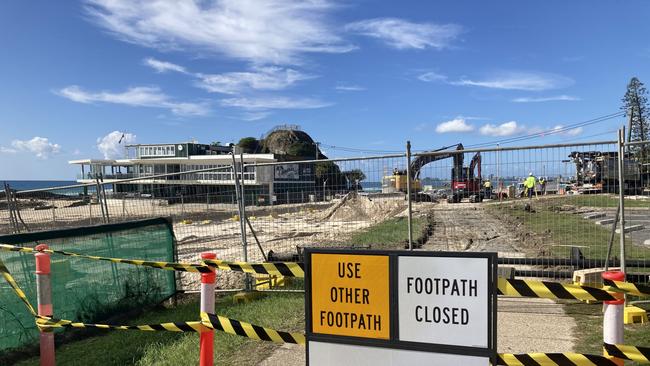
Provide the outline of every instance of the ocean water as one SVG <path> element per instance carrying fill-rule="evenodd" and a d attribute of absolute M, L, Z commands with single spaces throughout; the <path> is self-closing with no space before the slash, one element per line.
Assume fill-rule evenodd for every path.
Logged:
<path fill-rule="evenodd" d="M 54 180 L 0 180 L 0 192 L 4 191 L 4 184 L 7 183 L 12 189 L 19 190 L 27 190 L 45 188 L 63 186 L 73 185 L 78 183 L 74 181 Z"/>

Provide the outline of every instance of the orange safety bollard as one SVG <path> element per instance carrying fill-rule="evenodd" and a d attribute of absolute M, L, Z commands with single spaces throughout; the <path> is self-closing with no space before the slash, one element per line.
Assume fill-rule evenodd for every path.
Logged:
<path fill-rule="evenodd" d="M 214 314 L 215 306 L 215 294 L 216 272 L 214 271 L 208 273 L 201 273 L 201 280 L 200 303 L 200 310 L 205 313 Z M 214 330 L 205 328 L 200 333 L 200 366 L 214 366 Z M 201 259 L 216 259 L 216 253 L 201 253 Z"/>
<path fill-rule="evenodd" d="M 33 255 L 35 255 L 36 267 L 37 309 L 39 315 L 53 317 L 52 293 L 51 286 L 51 261 L 49 253 L 38 252 Z M 55 357 L 54 334 L 53 329 L 40 330 L 40 366 L 55 366 Z M 50 248 L 45 244 L 39 244 L 34 248 L 39 251 Z"/>
<path fill-rule="evenodd" d="M 625 299 L 621 297 L 621 299 L 603 302 L 603 342 L 609 344 L 624 344 L 624 317 Z M 618 281 L 625 281 L 625 273 L 620 271 L 608 271 L 602 273 L 603 279 Z M 624 366 L 624 360 L 611 356 L 604 350 L 604 356 L 608 357 L 616 364 L 620 366 Z"/>

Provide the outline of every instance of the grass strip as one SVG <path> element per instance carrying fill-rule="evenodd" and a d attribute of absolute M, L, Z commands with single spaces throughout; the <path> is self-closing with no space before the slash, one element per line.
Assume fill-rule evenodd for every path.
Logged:
<path fill-rule="evenodd" d="M 197 333 L 144 332 L 134 331 L 107 331 L 103 334 L 57 346 L 56 355 L 57 365 L 166 365 L 197 365 L 199 360 L 199 337 Z M 216 305 L 216 313 L 229 317 L 280 330 L 299 331 L 304 329 L 304 296 L 300 293 L 273 293 L 259 300 L 243 304 L 233 304 L 231 296 L 220 298 Z M 278 345 L 273 343 L 253 340 L 216 331 L 215 336 L 215 364 L 240 365 L 250 365 L 258 363 L 270 354 Z M 199 319 L 199 306 L 197 298 L 172 308 L 155 310 L 124 322 L 126 324 L 148 324 Z M 38 358 L 34 357 L 16 364 L 21 366 L 38 365 Z"/>
<path fill-rule="evenodd" d="M 576 206 L 587 207 L 612 208 L 618 207 L 619 199 L 617 195 L 605 194 L 601 194 L 597 195 L 574 195 L 555 198 L 551 200 L 562 200 L 563 204 L 568 204 Z M 632 207 L 637 208 L 641 207 L 650 208 L 650 199 L 625 199 L 624 202 L 625 207 Z"/>
<path fill-rule="evenodd" d="M 595 224 L 594 220 L 584 219 L 581 214 L 557 211 L 556 207 L 541 201 L 533 201 L 532 206 L 535 212 L 528 212 L 522 209 L 525 201 L 520 201 L 509 205 L 492 205 L 486 206 L 497 215 L 507 215 L 511 219 L 523 225 L 523 230 L 533 233 L 543 241 L 540 246 L 547 252 L 542 254 L 565 258 L 570 256 L 570 246 L 579 247 L 586 258 L 605 258 L 611 232 L 610 226 L 603 226 Z M 650 257 L 650 248 L 635 245 L 628 240 L 626 247 L 626 259 L 644 259 Z M 612 250 L 612 257 L 618 257 L 619 249 L 619 234 L 615 234 Z"/>
<path fill-rule="evenodd" d="M 348 242 L 353 245 L 370 245 L 372 249 L 403 249 L 408 240 L 408 226 L 406 217 L 396 217 L 384 221 L 375 225 L 369 227 L 352 235 Z M 426 218 L 422 217 L 413 218 L 412 223 L 413 241 L 417 241 L 418 236 L 423 230 L 426 224 Z"/>

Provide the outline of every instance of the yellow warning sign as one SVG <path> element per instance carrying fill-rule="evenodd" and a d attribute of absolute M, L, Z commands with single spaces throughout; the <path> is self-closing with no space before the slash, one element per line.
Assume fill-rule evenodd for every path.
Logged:
<path fill-rule="evenodd" d="M 311 257 L 311 284 L 312 330 L 315 333 L 383 339 L 390 339 L 389 272 L 389 257 L 384 255 L 351 255 L 314 253 Z"/>

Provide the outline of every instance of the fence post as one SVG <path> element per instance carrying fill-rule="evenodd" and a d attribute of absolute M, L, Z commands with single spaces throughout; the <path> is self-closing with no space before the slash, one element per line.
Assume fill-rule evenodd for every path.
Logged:
<path fill-rule="evenodd" d="M 603 302 L 603 342 L 609 344 L 624 344 L 624 315 L 625 299 L 618 299 L 620 300 L 606 301 Z M 602 274 L 603 279 L 618 281 L 625 281 L 625 273 L 621 271 L 609 271 Z M 611 360 L 618 365 L 623 366 L 625 360 L 614 358 Z M 612 357 L 605 350 L 604 354 L 607 358 Z"/>
<path fill-rule="evenodd" d="M 125 197 L 122 197 L 122 216 L 123 218 L 126 217 L 126 210 L 125 201 Z"/>
<path fill-rule="evenodd" d="M 37 300 L 38 314 L 42 316 L 52 317 L 53 313 L 51 283 L 51 262 L 49 253 L 35 252 L 36 270 Z M 52 328 L 40 331 L 40 366 L 55 366 L 55 361 L 54 333 Z M 40 251 L 48 248 L 47 244 L 39 244 L 34 248 Z"/>
<path fill-rule="evenodd" d="M 215 306 L 215 294 L 216 270 L 209 273 L 201 273 L 200 307 L 200 311 L 205 313 L 214 314 Z M 209 329 L 205 328 L 200 333 L 200 366 L 214 366 L 214 329 Z M 206 252 L 201 254 L 201 259 L 216 259 L 216 254 L 214 253 Z"/>
<path fill-rule="evenodd" d="M 245 191 L 243 187 L 243 178 L 244 166 L 243 153 L 240 153 L 240 169 L 238 173 L 237 167 L 236 156 L 237 150 L 235 146 L 232 147 L 232 162 L 234 177 L 236 198 L 237 199 L 240 227 L 241 237 L 243 248 L 243 261 L 248 262 L 247 252 L 247 248 L 245 214 Z M 245 275 L 245 289 L 250 291 L 250 278 L 248 274 Z"/>
<path fill-rule="evenodd" d="M 625 255 L 625 224 L 624 205 L 625 187 L 624 164 L 624 152 L 625 148 L 624 143 L 624 133 L 623 129 L 619 129 L 618 142 L 618 168 L 619 190 L 619 202 L 620 236 L 620 269 L 624 275 L 626 270 Z"/>
<path fill-rule="evenodd" d="M 413 251 L 412 234 L 412 211 L 411 188 L 412 183 L 411 178 L 411 171 L 410 167 L 411 161 L 411 146 L 410 141 L 407 141 L 406 148 L 406 153 L 407 163 L 406 167 L 407 183 L 407 195 L 408 213 L 407 217 L 408 233 L 408 249 Z"/>

